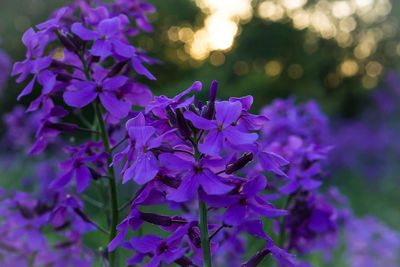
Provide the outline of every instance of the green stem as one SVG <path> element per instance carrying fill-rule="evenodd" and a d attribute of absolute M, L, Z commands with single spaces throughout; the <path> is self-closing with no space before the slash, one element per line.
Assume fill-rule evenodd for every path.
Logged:
<path fill-rule="evenodd" d="M 199 227 L 201 235 L 201 242 L 203 258 L 203 266 L 206 267 L 212 267 L 211 254 L 210 246 L 210 242 L 208 230 L 208 223 L 207 212 L 208 212 L 206 203 L 205 203 L 199 199 L 201 198 L 198 196 L 199 218 Z M 191 140 L 194 146 L 194 157 L 196 162 L 200 161 L 201 155 L 201 154 L 198 149 L 195 141 Z"/>
<path fill-rule="evenodd" d="M 285 216 L 283 216 L 280 223 L 279 238 L 279 242 L 278 244 L 280 248 L 283 248 L 283 246 L 285 242 L 286 237 L 286 233 L 285 228 L 287 215 Z M 285 204 L 283 208 L 285 210 L 287 210 L 291 201 L 294 197 L 295 194 L 292 194 L 287 197 Z"/>
<path fill-rule="evenodd" d="M 108 135 L 105 123 L 103 119 L 100 107 L 97 101 L 95 105 L 95 110 L 99 126 L 100 126 L 100 131 L 105 151 L 110 154 L 108 158 L 107 157 L 108 174 L 110 178 L 109 181 L 109 186 L 111 202 L 111 222 L 109 234 L 109 241 L 113 240 L 116 235 L 116 227 L 118 223 L 118 214 L 119 212 L 118 207 L 118 203 L 116 181 L 113 166 L 111 165 L 112 161 L 112 153 L 111 149 Z M 116 250 L 109 252 L 109 266 L 112 267 L 116 266 Z"/>
<path fill-rule="evenodd" d="M 199 204 L 199 225 L 201 236 L 201 242 L 203 258 L 203 266 L 206 267 L 212 267 L 211 257 L 210 244 L 208 236 L 209 236 L 208 231 L 207 207 L 205 203 L 199 199 L 198 206 Z"/>

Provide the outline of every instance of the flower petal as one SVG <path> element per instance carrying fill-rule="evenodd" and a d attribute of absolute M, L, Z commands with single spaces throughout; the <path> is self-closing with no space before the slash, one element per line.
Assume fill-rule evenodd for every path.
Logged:
<path fill-rule="evenodd" d="M 18 96 L 17 100 L 19 101 L 22 97 L 31 93 L 32 92 L 34 83 L 35 83 L 36 77 L 34 77 L 23 90 Z"/>
<path fill-rule="evenodd" d="M 217 127 L 215 123 L 215 122 L 208 120 L 197 115 L 194 112 L 190 111 L 186 111 L 185 113 L 184 111 L 184 118 L 190 121 L 196 128 L 206 130 L 216 129 Z"/>
<path fill-rule="evenodd" d="M 119 88 L 125 84 L 127 82 L 128 78 L 129 77 L 123 76 L 118 76 L 110 78 L 104 80 L 102 88 L 106 90 Z"/>
<path fill-rule="evenodd" d="M 225 212 L 222 219 L 224 223 L 230 225 L 234 226 L 238 225 L 245 219 L 246 213 L 246 206 L 237 204 L 230 206 Z"/>
<path fill-rule="evenodd" d="M 267 183 L 266 179 L 262 174 L 256 176 L 256 177 L 244 184 L 243 189 L 243 193 L 248 197 L 252 197 L 256 195 L 259 192 L 265 189 Z"/>
<path fill-rule="evenodd" d="M 189 172 L 184 178 L 183 176 L 183 180 L 180 186 L 176 190 L 171 193 L 167 195 L 167 199 L 170 200 L 177 202 L 183 202 L 191 200 L 196 196 L 197 191 L 199 187 L 199 183 L 196 178 L 195 180 L 193 177 L 193 173 Z"/>
<path fill-rule="evenodd" d="M 223 146 L 223 142 L 224 138 L 222 133 L 220 131 L 216 130 L 211 130 L 207 135 L 203 143 L 198 146 L 200 152 L 213 156 L 217 156 L 222 152 Z"/>
<path fill-rule="evenodd" d="M 71 170 L 69 171 L 60 177 L 50 183 L 49 188 L 53 189 L 57 189 L 62 187 L 69 183 L 73 176 L 74 172 L 75 171 Z"/>
<path fill-rule="evenodd" d="M 128 221 L 126 221 L 119 225 L 118 224 L 120 232 L 116 235 L 114 239 L 109 243 L 108 247 L 108 251 L 113 251 L 124 239 L 126 235 L 128 228 Z"/>
<path fill-rule="evenodd" d="M 96 40 L 93 45 L 91 49 L 88 51 L 94 56 L 98 56 L 102 58 L 100 59 L 103 59 L 111 55 L 112 53 L 111 51 L 112 47 L 110 42 L 108 41 L 100 40 Z"/>
<path fill-rule="evenodd" d="M 103 104 L 107 111 L 108 111 L 114 116 L 121 119 L 121 118 L 125 118 L 128 114 L 131 108 L 131 104 L 125 101 L 119 100 L 113 93 L 109 92 L 101 92 L 99 96 L 102 104 Z"/>
<path fill-rule="evenodd" d="M 81 165 L 80 167 L 76 169 L 76 179 L 77 191 L 78 193 L 82 193 L 88 186 L 92 178 L 92 175 L 90 171 L 85 165 Z"/>
<path fill-rule="evenodd" d="M 192 163 L 172 154 L 166 153 L 164 153 L 159 155 L 159 159 L 162 166 L 170 170 L 177 171 L 185 171 L 189 170 L 193 168 L 193 164 Z"/>
<path fill-rule="evenodd" d="M 199 173 L 195 175 L 195 177 L 199 182 L 204 191 L 208 194 L 213 195 L 217 195 L 224 194 L 232 190 L 234 186 L 227 185 L 218 180 L 218 178 L 215 174 L 208 170 L 204 170 L 204 171 Z"/>
<path fill-rule="evenodd" d="M 90 41 L 88 40 L 93 40 L 101 37 L 101 35 L 99 33 L 89 30 L 80 23 L 74 23 L 73 25 L 72 23 L 71 31 L 83 40 Z"/>
<path fill-rule="evenodd" d="M 251 144 L 255 142 L 257 140 L 258 136 L 256 133 L 248 133 L 242 132 L 235 127 L 228 127 L 222 131 L 224 136 L 233 144 L 241 145 L 244 144 Z"/>
<path fill-rule="evenodd" d="M 150 126 L 143 126 L 141 127 L 131 127 L 128 129 L 128 133 L 131 138 L 132 139 L 136 141 L 136 149 L 138 149 L 143 148 L 143 147 L 147 142 L 152 135 L 156 132 L 156 129 L 154 127 Z"/>
<path fill-rule="evenodd" d="M 145 76 L 149 79 L 152 80 L 156 80 L 156 79 L 143 65 L 140 60 L 136 59 L 137 58 L 132 58 L 131 61 L 131 65 L 135 70 L 137 73 Z"/>
<path fill-rule="evenodd" d="M 131 240 L 130 239 L 130 244 L 134 250 L 135 250 L 141 253 L 147 253 L 156 250 L 157 248 L 158 243 L 162 240 L 164 240 L 160 237 L 155 235 L 144 235 L 146 236 L 138 237 L 133 236 Z"/>
<path fill-rule="evenodd" d="M 217 102 L 216 105 L 216 122 L 217 120 L 218 124 L 222 124 L 225 128 L 226 127 L 230 125 L 238 118 L 242 111 L 242 104 L 239 102 L 233 102 L 223 101 L 221 102 Z"/>
<path fill-rule="evenodd" d="M 113 36 L 118 33 L 120 26 L 120 21 L 119 17 L 112 17 L 114 18 L 106 19 L 102 20 L 99 24 L 99 30 L 101 33 L 103 35 L 109 38 Z"/>
<path fill-rule="evenodd" d="M 73 107 L 81 108 L 87 105 L 95 100 L 97 96 L 97 92 L 96 92 L 91 88 L 87 89 L 82 89 L 74 91 L 68 91 L 64 92 L 63 97 L 66 104 Z"/>

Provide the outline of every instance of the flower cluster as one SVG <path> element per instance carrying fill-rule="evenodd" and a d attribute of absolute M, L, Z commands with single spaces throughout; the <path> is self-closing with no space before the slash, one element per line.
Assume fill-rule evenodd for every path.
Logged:
<path fill-rule="evenodd" d="M 122 248 L 135 253 L 125 261 L 127 265 L 160 266 L 173 263 L 183 266 L 212 266 L 212 262 L 225 266 L 258 266 L 268 255 L 282 266 L 307 266 L 305 262 L 296 259 L 292 252 L 303 254 L 316 250 L 331 251 L 335 247 L 339 227 L 349 220 L 344 199 L 333 188 L 325 194 L 319 189 L 327 176 L 325 161 L 332 147 L 326 143 L 327 119 L 313 101 L 296 107 L 293 99 L 276 101 L 263 109 L 261 115 L 249 113 L 253 100 L 252 96 L 232 97 L 225 101 L 217 99 L 218 82 L 211 83 L 209 98 L 203 101 L 196 99 L 195 93 L 203 89 L 199 80 L 174 97 L 154 96 L 146 86 L 136 81 L 136 75 L 142 75 L 153 81 L 155 77 L 144 65 L 158 62 L 130 44 L 130 39 L 140 32 L 153 30 L 145 14 L 155 10 L 150 4 L 136 0 L 117 0 L 109 4 L 100 1 L 78 0 L 54 12 L 50 19 L 25 32 L 22 40 L 27 48 L 26 59 L 15 64 L 12 74 L 19 75 L 16 82 L 29 81 L 17 99 L 30 95 L 37 87 L 41 88 L 27 109 L 29 117 L 18 108 L 4 118 L 9 130 L 6 136 L 18 148 L 32 142 L 29 155 L 43 154 L 51 166 L 58 164 L 58 171 L 52 172 L 44 165 L 39 167 L 33 193 L 1 191 L 0 231 L 5 236 L 0 243 L 0 263 L 37 266 L 62 264 L 77 266 L 89 266 L 95 253 L 82 244 L 82 235 L 89 231 L 103 232 L 109 239 L 101 244 L 101 257 L 111 267 L 119 265 L 116 250 Z M 245 258 L 248 235 L 258 239 L 263 246 L 251 257 Z M 95 206 L 106 215 L 104 222 L 84 211 L 83 200 Z M 47 240 L 49 229 L 64 239 L 54 245 Z M 92 188 L 99 190 L 100 199 L 93 199 Z M 159 229 L 164 235 L 147 233 L 149 229 Z M 264 225 L 272 225 L 275 232 L 265 232 Z M 157 204 L 164 207 L 162 212 L 156 209 Z"/>
<path fill-rule="evenodd" d="M 0 264 L 3 266 L 45 266 L 43 265 L 58 266 L 62 262 L 67 265 L 80 266 L 91 266 L 92 260 L 92 254 L 88 248 L 83 245 L 82 238 L 83 234 L 94 229 L 93 223 L 84 212 L 82 201 L 77 196 L 72 195 L 60 190 L 56 191 L 48 189 L 48 183 L 52 176 L 52 170 L 51 165 L 45 163 L 39 166 L 37 173 L 39 176 L 35 180 L 40 182 L 39 187 L 36 193 L 12 192 L 1 189 L 0 194 L 1 209 L 0 216 L 0 232 L 2 236 L 0 243 Z M 52 235 L 52 242 L 48 237 Z"/>
<path fill-rule="evenodd" d="M 212 254 L 217 253 L 219 247 L 238 238 L 240 233 L 244 232 L 265 240 L 266 251 L 281 262 L 290 262 L 292 256 L 276 247 L 273 242 L 263 231 L 261 217 L 270 218 L 285 215 L 286 211 L 274 207 L 262 193 L 268 184 L 263 172 L 273 169 L 277 170 L 281 167 L 271 158 L 265 157 L 266 168 L 255 171 L 249 177 L 242 170 L 252 161 L 260 162 L 260 157 L 253 156 L 268 152 L 259 150 L 258 135 L 255 131 L 260 129 L 267 120 L 266 116 L 247 113 L 253 101 L 250 96 L 242 98 L 232 98 L 227 101 L 216 101 L 217 84 L 215 80 L 211 86 L 209 100 L 204 104 L 192 97 L 184 98 L 189 93 L 201 90 L 201 82 L 195 82 L 191 87 L 172 99 L 165 96 L 157 97 L 147 107 L 145 112 L 140 112 L 126 123 L 126 130 L 129 141 L 124 150 L 114 156 L 113 164 L 126 158 L 121 174 L 124 184 L 132 180 L 141 186 L 137 192 L 131 205 L 131 212 L 117 227 L 120 232 L 110 244 L 109 250 L 114 250 L 119 243 L 122 247 L 138 252 L 135 256 L 127 261 L 130 264 L 138 264 L 148 255 L 151 259 L 150 264 L 157 267 L 160 261 L 171 264 L 174 260 L 178 263 L 184 260 L 184 255 L 192 250 L 195 256 L 190 260 L 195 264 L 200 264 L 204 260 L 211 260 L 211 255 L 204 257 L 205 253 Z M 127 242 L 123 242 L 129 228 L 134 232 L 145 223 L 154 224 L 167 231 L 176 232 L 166 239 L 151 235 L 133 238 Z M 142 206 L 168 203 L 183 210 L 173 217 L 152 213 L 145 213 L 138 210 Z M 142 247 L 148 242 L 154 245 Z M 241 259 L 236 256 L 238 265 Z M 192 200 L 198 200 L 198 206 Z M 200 220 L 196 218 L 200 211 Z M 221 251 L 225 254 L 229 251 Z M 207 266 L 207 262 L 202 263 Z"/>

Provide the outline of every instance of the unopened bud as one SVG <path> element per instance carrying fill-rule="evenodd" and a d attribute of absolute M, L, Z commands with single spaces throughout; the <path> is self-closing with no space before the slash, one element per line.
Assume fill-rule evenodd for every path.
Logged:
<path fill-rule="evenodd" d="M 74 124 L 68 123 L 47 123 L 46 126 L 48 128 L 64 132 L 69 133 L 73 133 L 77 132 L 78 128 L 78 126 Z"/>
<path fill-rule="evenodd" d="M 114 65 L 109 72 L 108 71 L 107 77 L 113 77 L 120 73 L 123 68 L 129 63 L 129 59 L 128 61 L 120 62 Z"/>
<path fill-rule="evenodd" d="M 216 98 L 218 83 L 216 80 L 214 80 L 211 85 L 210 90 L 210 97 L 209 101 L 211 102 L 215 102 Z"/>
<path fill-rule="evenodd" d="M 92 222 L 91 221 L 88 215 L 87 215 L 79 208 L 75 208 L 73 209 L 76 214 L 84 221 L 88 223 Z"/>
<path fill-rule="evenodd" d="M 167 106 L 166 109 L 166 115 L 172 127 L 176 128 L 178 127 L 177 122 L 177 120 L 176 115 L 174 111 L 171 107 L 172 106 Z"/>
<path fill-rule="evenodd" d="M 192 264 L 193 263 L 191 259 L 185 256 L 182 256 L 182 257 L 176 260 L 175 263 L 177 263 L 179 266 L 184 267 L 190 267 Z"/>
<path fill-rule="evenodd" d="M 203 112 L 202 112 L 201 116 L 209 120 L 212 120 L 214 118 L 215 112 L 215 102 L 210 102 L 208 101 L 206 106 L 203 108 Z"/>
<path fill-rule="evenodd" d="M 75 43 L 67 36 L 66 36 L 59 31 L 56 31 L 57 36 L 63 46 L 68 50 L 72 52 L 76 52 L 78 49 Z"/>
<path fill-rule="evenodd" d="M 91 174 L 94 180 L 99 180 L 102 176 L 98 171 L 91 167 L 88 167 Z"/>
<path fill-rule="evenodd" d="M 171 226 L 172 222 L 172 221 L 171 217 L 157 214 L 153 213 L 150 213 L 140 212 L 140 219 L 153 224 L 163 226 Z"/>
<path fill-rule="evenodd" d="M 190 104 L 188 108 L 188 109 L 198 115 L 200 115 L 200 111 L 199 110 L 194 104 Z"/>
<path fill-rule="evenodd" d="M 17 207 L 23 217 L 27 219 L 31 219 L 34 218 L 34 213 L 29 208 L 22 205 L 18 202 L 17 205 Z"/>
<path fill-rule="evenodd" d="M 64 63 L 64 62 L 57 60 L 52 60 L 51 67 L 56 68 L 65 69 L 69 67 L 69 65 Z"/>
<path fill-rule="evenodd" d="M 69 74 L 65 73 L 58 73 L 56 77 L 56 80 L 64 82 L 69 82 L 72 78 L 73 80 L 73 76 Z"/>
<path fill-rule="evenodd" d="M 175 177 L 171 177 L 166 175 L 162 175 L 158 177 L 158 180 L 164 184 L 168 186 L 176 189 L 180 186 L 181 182 L 181 180 Z"/>
<path fill-rule="evenodd" d="M 241 267 L 257 267 L 262 261 L 265 257 L 267 255 L 270 253 L 270 250 L 265 249 L 261 251 L 260 251 L 249 259 L 249 260 L 241 265 Z"/>
<path fill-rule="evenodd" d="M 233 163 L 227 165 L 226 168 L 225 173 L 227 174 L 231 174 L 236 172 L 241 169 L 248 163 L 253 159 L 253 153 L 249 152 L 246 152 L 237 160 Z"/>
<path fill-rule="evenodd" d="M 183 115 L 183 114 L 181 109 L 177 109 L 176 112 L 177 123 L 179 131 L 183 137 L 188 138 L 192 137 L 191 136 L 191 131 L 187 122 Z"/>
<path fill-rule="evenodd" d="M 201 238 L 199 233 L 192 227 L 190 227 L 188 233 L 189 238 L 192 244 L 197 248 L 201 248 Z"/>

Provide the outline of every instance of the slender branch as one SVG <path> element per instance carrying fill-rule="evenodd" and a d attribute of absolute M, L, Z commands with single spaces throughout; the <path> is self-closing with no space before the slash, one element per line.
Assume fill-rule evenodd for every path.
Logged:
<path fill-rule="evenodd" d="M 224 170 L 219 171 L 216 173 L 215 174 L 217 175 L 221 174 L 225 172 L 225 168 Z"/>
<path fill-rule="evenodd" d="M 121 140 L 111 148 L 111 151 L 113 151 L 120 145 L 129 138 L 124 137 L 126 138 L 124 138 Z"/>
<path fill-rule="evenodd" d="M 80 113 L 77 114 L 78 117 L 81 121 L 87 128 L 91 128 L 92 126 L 90 122 Z"/>
<path fill-rule="evenodd" d="M 186 153 L 192 156 L 193 156 L 195 155 L 191 152 L 186 150 L 176 149 L 174 149 L 174 152 L 179 152 Z"/>
<path fill-rule="evenodd" d="M 212 238 L 214 238 L 225 226 L 226 225 L 222 225 L 215 231 L 214 232 L 209 238 L 209 242 L 211 242 Z"/>
<path fill-rule="evenodd" d="M 110 232 L 109 232 L 101 226 L 96 222 L 90 219 L 89 223 L 90 223 L 94 226 L 99 230 L 107 235 L 110 235 Z"/>
<path fill-rule="evenodd" d="M 285 242 L 286 237 L 286 233 L 285 228 L 287 216 L 283 216 L 280 222 L 279 239 L 279 247 L 281 247 L 282 248 Z M 292 194 L 287 197 L 284 207 L 282 208 L 285 210 L 289 209 L 288 208 L 290 203 L 294 196 L 294 194 Z"/>
<path fill-rule="evenodd" d="M 82 199 L 86 201 L 94 206 L 99 208 L 102 209 L 107 208 L 103 205 L 104 204 L 84 194 L 81 195 Z"/>
<path fill-rule="evenodd" d="M 78 131 L 87 132 L 94 134 L 100 134 L 100 132 L 98 131 L 86 128 L 84 128 L 78 127 L 77 129 Z"/>

